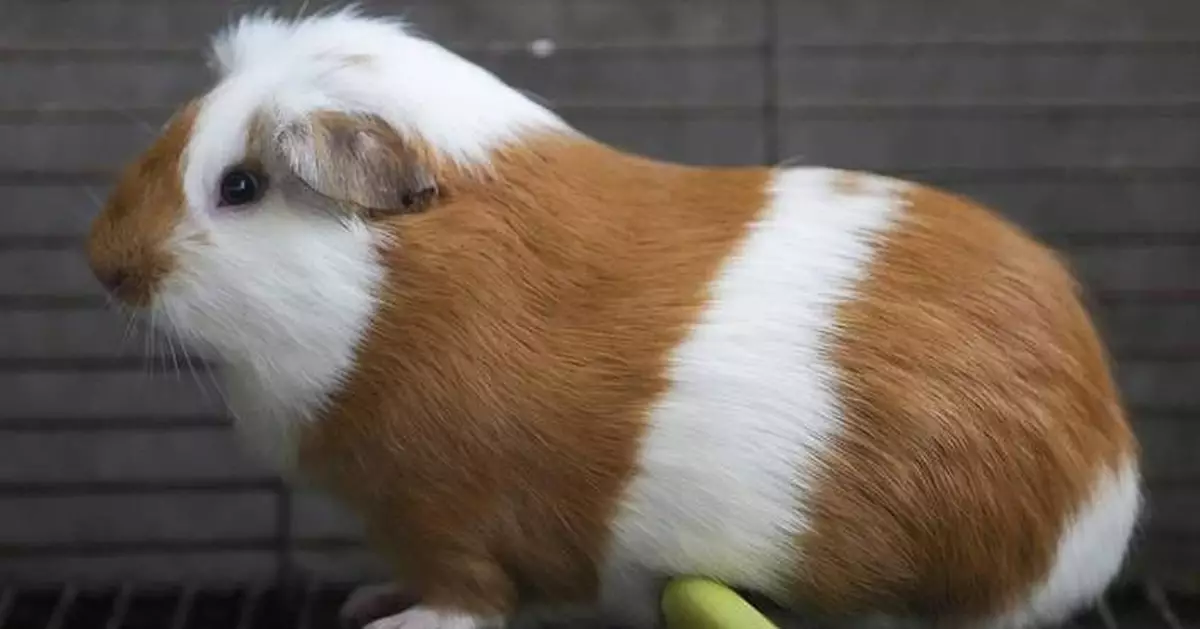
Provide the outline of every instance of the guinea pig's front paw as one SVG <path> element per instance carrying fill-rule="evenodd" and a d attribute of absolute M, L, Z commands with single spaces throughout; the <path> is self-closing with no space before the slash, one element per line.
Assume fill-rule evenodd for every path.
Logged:
<path fill-rule="evenodd" d="M 466 613 L 432 609 L 420 604 L 401 613 L 378 619 L 367 625 L 364 629 L 501 629 L 505 624 L 502 619 L 489 619 Z"/>

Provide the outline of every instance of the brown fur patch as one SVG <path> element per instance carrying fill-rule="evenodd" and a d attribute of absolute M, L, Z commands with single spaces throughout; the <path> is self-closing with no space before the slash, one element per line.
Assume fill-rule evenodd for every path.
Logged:
<path fill-rule="evenodd" d="M 764 204 L 767 171 L 758 169 L 714 171 L 668 165 L 628 156 L 588 141 L 550 137 L 499 154 L 487 182 L 449 181 L 455 192 L 426 213 L 392 219 L 393 246 L 383 253 L 390 276 L 383 308 L 361 350 L 359 365 L 323 420 L 305 435 L 302 465 L 364 516 L 372 537 L 427 603 L 486 613 L 508 613 L 520 602 L 588 601 L 596 594 L 598 561 L 606 543 L 615 502 L 634 469 L 640 436 L 653 400 L 664 391 L 668 355 L 683 338 L 704 305 L 707 285 Z"/>
<path fill-rule="evenodd" d="M 189 139 L 198 108 L 197 103 L 193 102 L 185 106 L 175 115 L 152 145 L 125 169 L 103 209 L 93 223 L 87 242 L 87 254 L 92 271 L 104 285 L 110 287 L 118 299 L 135 306 L 145 305 L 152 297 L 157 284 L 176 264 L 163 244 L 184 212 L 185 204 L 180 168 L 183 151 Z"/>
<path fill-rule="evenodd" d="M 1102 468 L 1116 466 L 1137 449 L 1109 373 L 1108 359 L 1081 304 L 1076 284 L 1054 255 L 1015 228 L 965 200 L 931 189 L 913 188 L 908 216 L 886 237 L 856 300 L 841 306 L 835 360 L 842 370 L 847 426 L 829 452 L 811 513 L 814 530 L 802 540 L 803 570 L 799 590 L 805 599 L 835 612 L 870 608 L 960 622 L 1003 611 L 1046 575 L 1067 519 L 1088 497 Z"/>

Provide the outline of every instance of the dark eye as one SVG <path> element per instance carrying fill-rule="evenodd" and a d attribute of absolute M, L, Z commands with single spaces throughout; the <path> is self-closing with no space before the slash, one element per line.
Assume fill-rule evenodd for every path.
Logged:
<path fill-rule="evenodd" d="M 227 172 L 223 177 L 220 184 L 220 205 L 225 206 L 240 206 L 258 201 L 265 191 L 265 177 L 252 170 L 241 168 L 236 168 Z"/>

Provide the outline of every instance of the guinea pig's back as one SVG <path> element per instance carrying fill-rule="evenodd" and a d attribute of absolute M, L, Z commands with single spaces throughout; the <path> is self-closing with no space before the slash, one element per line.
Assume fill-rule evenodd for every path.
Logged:
<path fill-rule="evenodd" d="M 985 209 L 946 193 L 883 177 L 824 169 L 793 169 L 776 172 L 765 208 L 714 281 L 704 313 L 671 359 L 670 388 L 652 409 L 639 456 L 639 473 L 625 491 L 614 527 L 614 556 L 632 557 L 663 572 L 703 573 L 807 607 L 847 616 L 874 612 L 1004 628 L 1058 618 L 1092 599 L 1117 573 L 1136 521 L 1139 499 L 1135 442 L 1123 415 L 1105 355 L 1070 274 L 1052 253 Z"/>

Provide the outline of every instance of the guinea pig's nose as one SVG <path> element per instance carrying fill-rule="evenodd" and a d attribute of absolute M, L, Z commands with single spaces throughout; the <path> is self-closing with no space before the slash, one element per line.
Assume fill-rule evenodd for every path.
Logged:
<path fill-rule="evenodd" d="M 119 294 L 124 286 L 128 284 L 132 276 L 125 268 L 119 267 L 113 267 L 111 268 L 101 268 L 95 269 L 95 274 L 100 283 L 110 292 L 114 294 Z"/>
<path fill-rule="evenodd" d="M 129 266 L 122 264 L 93 264 L 93 272 L 96 278 L 109 293 L 121 301 L 134 305 L 141 305 L 148 299 L 150 287 L 145 280 L 145 276 Z"/>

